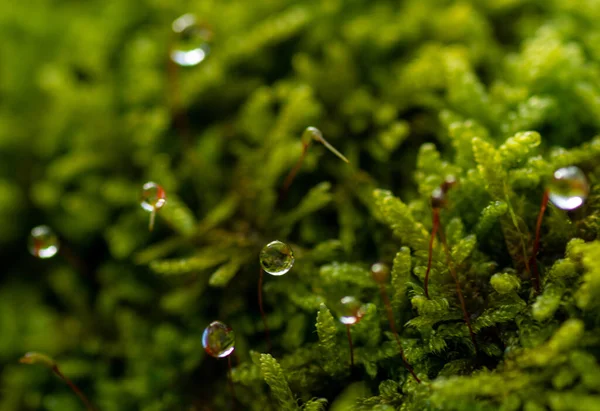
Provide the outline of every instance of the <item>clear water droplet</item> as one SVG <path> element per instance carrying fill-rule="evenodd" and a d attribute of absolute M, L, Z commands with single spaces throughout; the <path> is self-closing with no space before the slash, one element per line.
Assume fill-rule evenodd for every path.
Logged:
<path fill-rule="evenodd" d="M 260 263 L 263 269 L 268 273 L 275 276 L 280 276 L 286 274 L 293 267 L 295 259 L 291 247 L 283 242 L 277 240 L 271 242 L 264 247 L 261 252 L 259 258 Z"/>
<path fill-rule="evenodd" d="M 32 228 L 28 243 L 29 250 L 32 255 L 38 258 L 45 259 L 53 257 L 59 251 L 59 241 L 57 236 L 47 225 L 42 225 Z"/>
<path fill-rule="evenodd" d="M 573 210 L 581 206 L 588 196 L 590 187 L 585 175 L 577 166 L 571 166 L 558 169 L 555 171 L 548 187 L 549 200 L 557 207 L 564 210 Z"/>
<path fill-rule="evenodd" d="M 387 282 L 390 274 L 390 270 L 389 266 L 383 263 L 379 262 L 371 265 L 371 274 L 373 278 L 377 283 L 381 284 Z"/>
<path fill-rule="evenodd" d="M 210 325 L 205 328 L 202 338 L 202 344 L 206 352 L 210 355 L 216 358 L 225 358 L 233 352 L 235 343 L 235 335 L 232 329 L 225 324 L 219 321 L 213 321 Z"/>
<path fill-rule="evenodd" d="M 450 189 L 456 185 L 457 181 L 456 177 L 452 175 L 448 175 L 444 180 L 441 185 L 434 189 L 431 196 L 431 202 L 432 208 L 443 208 L 447 206 L 448 198 L 447 194 Z"/>
<path fill-rule="evenodd" d="M 339 319 L 343 324 L 350 325 L 358 323 L 361 320 L 365 313 L 364 307 L 362 303 L 354 297 L 350 296 L 346 296 L 341 299 L 339 312 L 340 316 Z"/>
<path fill-rule="evenodd" d="M 162 208 L 166 202 L 166 195 L 164 189 L 159 185 L 153 182 L 146 182 L 143 186 L 141 197 L 141 207 L 145 210 L 149 212 L 155 212 Z"/>
<path fill-rule="evenodd" d="M 205 59 L 210 50 L 209 44 L 213 34 L 209 28 L 198 24 L 196 17 L 192 14 L 185 14 L 175 20 L 172 24 L 172 29 L 176 37 L 171 52 L 171 58 L 176 64 L 187 67 L 197 65 Z"/>

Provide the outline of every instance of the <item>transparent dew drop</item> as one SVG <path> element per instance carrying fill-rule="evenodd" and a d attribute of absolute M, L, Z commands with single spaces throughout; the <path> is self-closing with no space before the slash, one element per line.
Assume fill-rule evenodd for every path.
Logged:
<path fill-rule="evenodd" d="M 387 282 L 390 274 L 390 268 L 384 263 L 379 262 L 371 265 L 371 274 L 373 278 L 377 283 L 381 284 Z"/>
<path fill-rule="evenodd" d="M 171 50 L 171 58 L 176 64 L 187 67 L 196 65 L 200 63 L 206 58 L 210 51 L 209 43 L 212 37 L 212 33 L 210 29 L 197 23 L 196 17 L 192 14 L 185 14 L 175 20 L 172 24 L 172 29 L 175 35 L 175 40 Z"/>
<path fill-rule="evenodd" d="M 275 276 L 280 276 L 286 274 L 293 267 L 295 259 L 291 247 L 281 241 L 275 240 L 265 246 L 260 253 L 259 260 L 261 265 L 265 272 Z"/>
<path fill-rule="evenodd" d="M 548 186 L 548 193 L 550 201 L 557 207 L 564 210 L 573 210 L 581 206 L 588 196 L 590 187 L 585 175 L 577 166 L 571 166 L 558 169 L 554 172 L 553 177 Z"/>
<path fill-rule="evenodd" d="M 361 302 L 354 297 L 350 296 L 346 296 L 341 299 L 340 304 L 339 315 L 340 313 L 339 319 L 343 324 L 350 325 L 358 323 L 362 318 L 364 316 L 365 312 L 364 308 Z"/>
<path fill-rule="evenodd" d="M 59 241 L 57 236 L 47 225 L 42 225 L 32 228 L 28 243 L 29 250 L 32 255 L 38 258 L 45 259 L 53 257 L 59 251 Z"/>
<path fill-rule="evenodd" d="M 159 185 L 153 182 L 146 182 L 143 186 L 141 197 L 141 207 L 145 210 L 149 212 L 155 212 L 162 208 L 166 202 L 166 195 L 164 189 Z"/>
<path fill-rule="evenodd" d="M 431 197 L 431 204 L 432 208 L 444 208 L 447 203 L 447 197 L 446 192 L 441 188 L 443 187 L 437 187 L 437 188 L 433 190 Z"/>
<path fill-rule="evenodd" d="M 202 344 L 207 354 L 208 354 L 216 358 L 225 358 L 233 352 L 235 343 L 235 335 L 232 329 L 225 324 L 219 321 L 213 321 L 209 326 L 205 328 L 202 338 Z"/>

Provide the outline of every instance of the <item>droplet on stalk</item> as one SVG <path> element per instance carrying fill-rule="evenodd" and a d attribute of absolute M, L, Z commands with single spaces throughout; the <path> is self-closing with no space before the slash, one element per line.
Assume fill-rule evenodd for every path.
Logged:
<path fill-rule="evenodd" d="M 172 23 L 172 29 L 175 36 L 170 54 L 172 61 L 181 66 L 189 67 L 194 66 L 200 63 L 206 58 L 210 51 L 209 43 L 212 38 L 212 32 L 208 27 L 198 24 L 196 17 L 192 14 L 188 13 L 181 16 Z"/>
<path fill-rule="evenodd" d="M 426 297 L 430 299 L 428 284 L 429 286 L 429 276 L 432 264 L 433 243 L 438 233 L 443 247 L 446 258 L 446 263 L 450 273 L 455 283 L 457 293 L 463 314 L 464 320 L 468 328 L 471 340 L 477 352 L 477 342 L 472 327 L 461 286 L 450 254 L 450 250 L 445 237 L 445 234 L 441 225 L 440 215 L 441 209 L 447 206 L 447 194 L 450 189 L 456 185 L 457 181 L 454 176 L 447 176 L 442 184 L 433 191 L 430 199 L 432 208 L 432 230 L 429 242 L 428 253 L 428 263 L 424 281 L 424 289 Z"/>
<path fill-rule="evenodd" d="M 419 383 L 421 382 L 408 362 L 405 356 L 403 348 L 401 344 L 400 338 L 395 326 L 395 321 L 390 301 L 384 284 L 388 281 L 390 274 L 390 268 L 385 264 L 380 262 L 372 265 L 371 268 L 371 274 L 374 280 L 378 283 L 386 311 L 390 328 L 395 339 L 396 339 L 405 368 L 409 371 L 415 380 Z"/>
<path fill-rule="evenodd" d="M 390 269 L 387 264 L 379 262 L 371 265 L 371 274 L 374 280 L 380 285 L 388 281 L 390 274 Z"/>
<path fill-rule="evenodd" d="M 581 206 L 587 198 L 590 188 L 589 183 L 583 172 L 577 166 L 570 166 L 557 169 L 553 174 L 552 178 L 544 191 L 536 224 L 536 231 L 530 263 L 533 269 L 532 280 L 536 293 L 541 292 L 541 280 L 536 260 L 539 250 L 542 220 L 549 201 L 551 201 L 557 208 L 568 211 L 573 210 Z"/>
<path fill-rule="evenodd" d="M 587 198 L 590 189 L 589 184 L 585 175 L 577 166 L 570 166 L 556 170 L 548 186 L 549 200 L 557 207 L 564 210 L 573 210 L 581 206 Z"/>
<path fill-rule="evenodd" d="M 232 329 L 222 322 L 218 321 L 213 321 L 204 330 L 202 338 L 202 344 L 206 353 L 215 358 L 223 358 L 227 357 L 228 361 L 228 379 L 233 398 L 235 402 L 235 391 L 233 383 L 231 359 L 230 354 L 235 350 L 235 334 Z"/>
<path fill-rule="evenodd" d="M 428 263 L 424 281 L 424 289 L 426 297 L 429 298 L 429 278 L 432 262 L 433 243 L 440 225 L 440 210 L 447 206 L 447 194 L 450 188 L 456 185 L 457 181 L 453 175 L 449 175 L 444 180 L 441 185 L 433 190 L 430 200 L 432 209 L 432 230 L 429 242 L 428 253 Z"/>
<path fill-rule="evenodd" d="M 302 144 L 302 154 L 295 165 L 286 177 L 280 193 L 280 200 L 284 198 L 295 177 L 302 165 L 312 141 L 316 141 L 321 143 L 329 150 L 344 162 L 349 163 L 349 160 L 329 143 L 325 139 L 321 131 L 315 127 L 309 126 L 304 131 L 301 138 Z"/>
<path fill-rule="evenodd" d="M 234 351 L 235 339 L 235 335 L 232 329 L 225 324 L 219 321 L 213 321 L 204 330 L 202 338 L 202 344 L 207 354 L 208 354 L 216 358 L 223 358 L 229 356 Z"/>
<path fill-rule="evenodd" d="M 359 322 L 365 314 L 365 310 L 362 303 L 354 297 L 350 296 L 345 296 L 340 300 L 339 318 L 340 322 L 346 325 L 347 336 L 350 350 L 351 367 L 354 367 L 354 360 L 353 347 L 350 326 Z"/>
<path fill-rule="evenodd" d="M 159 185 L 154 182 L 148 182 L 143 185 L 141 196 L 141 207 L 150 213 L 149 230 L 152 231 L 154 227 L 155 217 L 157 212 L 165 205 L 166 201 L 166 194 L 163 188 Z"/>
<path fill-rule="evenodd" d="M 267 244 L 261 251 L 259 259 L 262 268 L 268 273 L 275 276 L 280 276 L 286 274 L 293 266 L 295 259 L 291 247 L 285 243 L 276 240 Z"/>
<path fill-rule="evenodd" d="M 270 352 L 272 347 L 267 318 L 263 307 L 262 288 L 263 279 L 264 275 L 264 271 L 274 276 L 281 276 L 290 271 L 294 264 L 295 260 L 292 248 L 288 245 L 276 239 L 264 246 L 259 255 L 259 262 L 261 267 L 259 275 L 258 288 L 258 299 L 259 307 L 264 326 L 268 350 Z"/>
<path fill-rule="evenodd" d="M 59 241 L 57 235 L 53 232 L 51 228 L 45 225 L 40 225 L 32 229 L 30 235 L 28 242 L 28 248 L 31 254 L 36 257 L 42 259 L 52 258 L 59 250 Z"/>

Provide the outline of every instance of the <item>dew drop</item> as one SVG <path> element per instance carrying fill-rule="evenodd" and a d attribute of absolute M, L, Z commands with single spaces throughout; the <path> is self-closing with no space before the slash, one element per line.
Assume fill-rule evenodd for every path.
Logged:
<path fill-rule="evenodd" d="M 362 318 L 364 316 L 365 312 L 364 308 L 361 302 L 354 297 L 350 296 L 346 296 L 341 299 L 339 312 L 340 316 L 339 319 L 343 324 L 350 325 L 358 323 Z"/>
<path fill-rule="evenodd" d="M 146 182 L 143 186 L 141 197 L 141 207 L 145 210 L 149 212 L 155 212 L 162 208 L 166 202 L 166 195 L 164 189 L 159 185 L 153 182 Z"/>
<path fill-rule="evenodd" d="M 277 240 L 271 242 L 264 247 L 261 252 L 259 258 L 262 268 L 268 273 L 275 276 L 280 276 L 286 274 L 293 267 L 295 259 L 291 247 L 283 242 Z"/>
<path fill-rule="evenodd" d="M 387 282 L 390 274 L 390 268 L 386 264 L 378 262 L 371 266 L 371 274 L 373 278 L 377 283 L 381 284 Z"/>
<path fill-rule="evenodd" d="M 564 210 L 573 210 L 581 206 L 589 194 L 589 184 L 585 175 L 577 166 L 570 166 L 559 169 L 555 171 L 548 187 L 548 193 L 550 201 L 557 207 Z"/>
<path fill-rule="evenodd" d="M 442 208 L 446 207 L 448 201 L 447 194 L 450 189 L 456 185 L 457 181 L 456 177 L 452 175 L 448 175 L 444 180 L 441 185 L 436 188 L 432 191 L 431 198 L 431 204 L 432 208 Z"/>
<path fill-rule="evenodd" d="M 57 236 L 47 225 L 42 225 L 32 228 L 28 243 L 29 250 L 32 255 L 38 258 L 45 259 L 53 257 L 59 251 L 59 241 Z"/>
<path fill-rule="evenodd" d="M 188 13 L 177 18 L 172 24 L 172 29 L 176 37 L 171 53 L 171 58 L 176 64 L 187 67 L 197 65 L 205 59 L 210 50 L 209 43 L 212 37 L 212 33 L 210 29 L 197 23 L 196 17 L 192 14 Z"/>
<path fill-rule="evenodd" d="M 218 358 L 222 358 L 226 357 L 232 353 L 234 349 L 235 339 L 235 335 L 232 329 L 225 324 L 219 321 L 213 321 L 209 326 L 205 328 L 202 338 L 202 344 L 206 352 L 213 357 Z"/>

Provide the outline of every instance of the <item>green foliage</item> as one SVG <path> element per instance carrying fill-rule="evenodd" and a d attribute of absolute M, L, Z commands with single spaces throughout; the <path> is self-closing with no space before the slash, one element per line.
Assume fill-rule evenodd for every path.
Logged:
<path fill-rule="evenodd" d="M 81 410 L 81 404 L 51 372 L 18 363 L 26 352 L 47 353 L 22 360 L 60 366 L 101 411 L 231 409 L 227 362 L 206 355 L 201 344 L 203 328 L 216 319 L 235 329 L 236 345 L 231 376 L 239 408 L 255 411 L 302 410 L 360 411 L 485 410 L 591 410 L 600 408 L 600 266 L 600 9 L 596 1 L 491 0 L 317 1 L 176 1 L 92 0 L 85 2 L 33 0 L 0 7 L 0 251 L 4 262 L 0 284 L 0 410 Z M 584 207 L 567 213 L 549 204 L 542 222 L 539 254 L 532 256 L 537 217 L 546 182 L 558 166 L 580 166 L 592 186 Z M 205 60 L 192 68 L 169 64 L 173 19 L 191 12 L 212 36 Z M 264 276 L 263 298 L 273 347 L 269 355 L 256 295 L 260 249 L 277 238 L 294 248 L 295 266 L 285 276 Z M 61 252 L 52 259 L 36 260 L 27 253 L 27 235 L 38 223 L 50 225 L 61 239 Z M 449 174 L 455 177 L 432 247 L 429 300 L 423 290 L 433 224 L 430 196 Z M 346 330 L 336 317 L 340 298 L 351 295 L 364 302 L 365 314 L 360 322 L 351 326 L 356 366 L 352 370 Z M 148 214 L 138 206 L 141 185 L 150 179 L 165 187 L 168 202 L 157 212 L 155 231 L 148 233 Z M 392 274 L 384 285 L 404 355 L 423 383 L 409 375 L 389 324 L 385 299 L 368 268 L 376 261 L 390 265 Z M 303 152 L 303 132 L 312 125 L 351 163 L 342 162 L 322 144 L 312 143 L 290 189 L 282 193 L 283 183 Z M 477 344 L 471 340 L 450 268 L 457 273 Z M 530 275 L 536 266 L 542 277 L 540 294 L 533 289 Z M 450 265 L 439 234 L 447 238 Z"/>
<path fill-rule="evenodd" d="M 265 381 L 271 389 L 271 394 L 273 398 L 278 405 L 278 409 L 286 411 L 291 411 L 299 409 L 294 399 L 281 368 L 277 361 L 270 354 L 262 354 L 260 357 L 260 362 L 261 372 Z"/>

